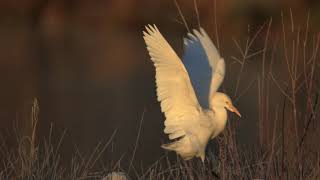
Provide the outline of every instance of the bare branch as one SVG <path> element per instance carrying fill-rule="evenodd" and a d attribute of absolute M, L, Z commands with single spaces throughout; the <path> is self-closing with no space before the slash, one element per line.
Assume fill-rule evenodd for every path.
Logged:
<path fill-rule="evenodd" d="M 178 0 L 174 0 L 175 5 L 183 22 L 188 32 L 190 33 L 190 30 L 185 18 L 183 14 L 177 1 Z"/>
<path fill-rule="evenodd" d="M 270 75 L 272 79 L 275 83 L 280 91 L 281 91 L 283 95 L 285 95 L 287 99 L 289 99 L 292 104 L 293 102 L 293 101 L 291 97 L 282 89 L 284 88 L 281 88 L 281 87 L 273 75 L 273 73 L 270 73 Z"/>
<path fill-rule="evenodd" d="M 194 6 L 197 18 L 198 24 L 199 29 L 201 27 L 200 18 L 199 12 L 198 9 L 197 0 L 194 0 Z"/>

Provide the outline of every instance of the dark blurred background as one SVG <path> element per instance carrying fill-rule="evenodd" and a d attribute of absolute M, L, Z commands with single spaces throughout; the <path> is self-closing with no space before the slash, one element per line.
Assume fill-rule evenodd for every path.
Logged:
<path fill-rule="evenodd" d="M 180 56 L 182 52 L 182 38 L 187 33 L 173 0 L 153 1 L 145 0 L 0 0 L 0 127 L 1 133 L 12 132 L 14 123 L 23 121 L 28 118 L 33 98 L 37 96 L 40 106 L 40 116 L 38 133 L 40 138 L 47 136 L 52 123 L 58 138 L 61 130 L 66 129 L 63 152 L 67 154 L 72 153 L 75 145 L 84 152 L 90 152 L 98 142 L 108 140 L 113 132 L 118 130 L 105 156 L 108 160 L 118 160 L 123 154 L 125 159 L 130 159 L 138 132 L 140 120 L 145 111 L 139 143 L 135 158 L 137 163 L 150 164 L 165 153 L 159 145 L 167 140 L 162 131 L 164 117 L 161 113 L 155 94 L 154 69 L 149 59 L 142 36 L 142 31 L 147 23 L 156 24 L 160 30 Z M 227 76 L 223 87 L 227 93 L 233 94 L 236 73 L 231 69 L 238 69 L 231 57 L 239 55 L 233 40 L 237 38 L 241 42 L 256 32 L 261 25 L 273 18 L 273 25 L 271 31 L 281 31 L 281 11 L 287 16 L 291 8 L 295 23 L 303 23 L 310 11 L 310 32 L 319 31 L 320 2 L 315 0 L 226 0 L 222 1 L 206 0 L 197 0 L 201 24 L 205 28 L 215 43 L 219 41 L 219 48 L 227 63 Z M 250 138 L 255 132 L 257 115 L 256 102 L 256 89 L 252 89 L 244 96 L 247 100 L 241 103 L 236 103 L 244 117 L 236 126 L 245 144 L 252 142 Z M 198 23 L 193 0 L 177 0 L 190 27 L 197 28 Z M 252 63 L 243 78 L 255 76 L 257 71 Z M 257 39 L 256 50 L 263 46 L 263 39 Z M 215 36 L 216 23 L 219 37 Z M 244 80 L 242 84 L 246 87 L 249 83 Z"/>

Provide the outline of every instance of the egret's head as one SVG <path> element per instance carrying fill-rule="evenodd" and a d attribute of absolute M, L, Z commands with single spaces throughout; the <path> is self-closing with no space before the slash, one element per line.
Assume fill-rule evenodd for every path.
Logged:
<path fill-rule="evenodd" d="M 231 99 L 225 94 L 224 93 L 216 92 L 213 96 L 211 100 L 211 107 L 216 107 L 225 108 L 230 111 L 235 113 L 236 114 L 240 117 L 241 117 L 241 115 L 237 109 L 232 103 Z"/>

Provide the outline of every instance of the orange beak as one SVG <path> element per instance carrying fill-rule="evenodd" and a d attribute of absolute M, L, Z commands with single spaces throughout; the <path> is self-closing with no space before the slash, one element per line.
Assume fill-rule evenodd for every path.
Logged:
<path fill-rule="evenodd" d="M 241 117 L 241 115 L 239 111 L 238 112 L 237 108 L 232 105 L 231 104 L 229 108 L 228 106 L 228 110 L 230 110 L 230 111 L 235 113 L 236 114 L 240 117 Z"/>

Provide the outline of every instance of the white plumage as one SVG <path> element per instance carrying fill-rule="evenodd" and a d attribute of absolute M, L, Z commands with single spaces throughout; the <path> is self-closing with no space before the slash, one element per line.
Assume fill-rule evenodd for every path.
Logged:
<path fill-rule="evenodd" d="M 188 38 L 184 39 L 185 47 L 185 55 L 183 63 L 159 31 L 156 26 L 148 25 L 143 33 L 145 42 L 150 55 L 156 69 L 156 80 L 158 101 L 161 103 L 161 110 L 165 113 L 166 119 L 164 132 L 169 135 L 169 139 L 174 141 L 170 143 L 161 146 L 165 149 L 175 151 L 186 160 L 195 157 L 200 157 L 204 162 L 205 154 L 205 149 L 209 140 L 215 137 L 224 129 L 227 118 L 227 109 L 240 115 L 238 111 L 232 104 L 230 98 L 226 95 L 217 91 L 223 80 L 225 72 L 225 62 L 220 56 L 216 48 L 205 31 L 200 27 L 200 32 L 194 29 L 193 34 L 188 33 Z"/>

